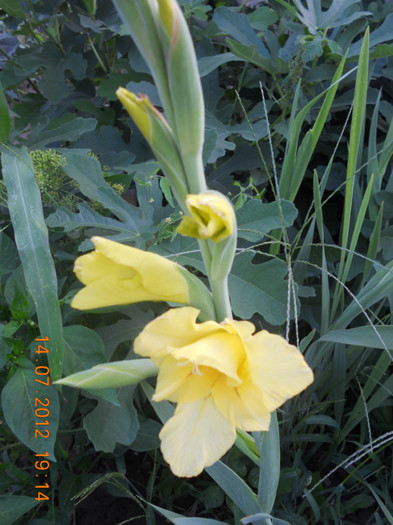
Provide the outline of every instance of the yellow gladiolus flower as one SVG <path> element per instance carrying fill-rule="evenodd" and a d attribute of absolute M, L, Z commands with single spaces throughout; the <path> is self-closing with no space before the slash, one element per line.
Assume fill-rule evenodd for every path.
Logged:
<path fill-rule="evenodd" d="M 179 265 L 156 254 L 147 252 L 100 237 L 92 237 L 92 241 L 95 246 L 95 250 L 79 257 L 75 262 L 74 270 L 78 278 L 85 286 L 74 296 L 71 306 L 81 310 L 134 303 L 142 301 L 167 301 L 184 304 L 188 302 L 188 286 L 184 271 Z"/>
<path fill-rule="evenodd" d="M 232 235 L 235 225 L 235 216 L 233 208 L 227 199 L 221 194 L 214 192 L 209 192 L 193 195 L 187 195 L 186 204 L 191 216 L 184 216 L 176 231 L 180 234 L 201 239 L 210 239 L 214 242 L 219 242 Z"/>
<path fill-rule="evenodd" d="M 182 307 L 168 311 L 148 324 L 135 341 L 134 349 L 137 354 L 151 358 L 159 368 L 156 390 L 152 400 L 159 402 L 164 399 L 177 403 L 174 416 L 167 421 L 160 433 L 161 449 L 174 474 L 178 476 L 190 477 L 198 475 L 205 468 L 213 464 L 230 449 L 236 438 L 236 428 L 248 431 L 265 431 L 269 429 L 271 413 L 291 397 L 305 389 L 313 380 L 313 374 L 299 350 L 285 341 L 282 337 L 263 331 L 254 334 L 255 326 L 247 321 L 226 320 L 220 324 L 211 320 L 197 325 L 198 310 L 192 307 Z"/>

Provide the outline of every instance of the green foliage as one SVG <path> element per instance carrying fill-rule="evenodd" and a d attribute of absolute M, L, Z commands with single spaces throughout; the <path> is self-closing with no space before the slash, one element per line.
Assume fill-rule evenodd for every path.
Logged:
<path fill-rule="evenodd" d="M 250 523 L 308 525 L 316 523 L 370 524 L 391 522 L 392 464 L 392 267 L 393 43 L 391 2 L 361 1 L 278 0 L 256 7 L 247 2 L 181 1 L 197 48 L 206 106 L 204 161 L 209 186 L 229 195 L 235 207 L 239 226 L 238 248 L 229 282 L 234 313 L 253 322 L 257 327 L 288 334 L 291 342 L 299 344 L 315 374 L 314 384 L 302 395 L 284 405 L 277 415 L 281 439 L 281 472 L 268 479 L 269 464 L 260 465 L 261 436 L 238 437 L 237 446 L 205 475 L 193 480 L 175 479 L 160 455 L 158 432 L 173 410 L 172 404 L 151 402 L 154 380 L 120 387 L 113 369 L 104 390 L 78 390 L 65 386 L 35 387 L 35 338 L 50 337 L 50 355 L 39 354 L 39 365 L 48 366 L 54 378 L 99 369 L 102 363 L 135 365 L 132 342 L 149 321 L 164 311 L 164 305 L 150 303 L 83 313 L 69 308 L 76 286 L 72 265 L 78 254 L 91 249 L 90 236 L 101 235 L 159 253 L 184 265 L 204 280 L 203 265 L 196 241 L 175 234 L 181 214 L 150 150 L 115 98 L 114 91 L 122 85 L 147 94 L 159 106 L 153 80 L 111 3 L 90 1 L 0 2 L 2 39 L 0 109 L 1 170 L 0 201 L 0 359 L 2 464 L 0 470 L 0 521 L 11 524 L 83 523 L 83 509 L 96 509 L 95 491 L 104 502 L 112 494 L 135 506 L 120 517 L 111 516 L 111 524 L 142 516 L 142 523 L 159 524 L 162 515 L 176 524 Z M 34 453 L 50 452 L 50 506 L 36 501 Z M 35 397 L 50 397 L 50 439 L 44 444 L 34 439 Z M 96 523 L 104 519 L 97 509 Z M 276 489 L 276 503 L 270 507 Z"/>
<path fill-rule="evenodd" d="M 41 378 L 36 375 L 33 367 L 29 361 L 20 360 L 18 368 L 2 391 L 1 402 L 2 400 L 2 411 L 10 428 L 21 442 L 38 454 L 49 452 L 48 458 L 53 461 L 55 460 L 54 449 L 59 418 L 59 412 L 60 408 L 59 403 L 58 393 L 54 387 L 41 384 L 34 380 Z M 35 409 L 40 405 L 37 399 L 41 400 L 45 405 L 50 406 L 49 416 L 47 418 L 49 423 L 48 426 L 36 427 Z M 47 438 L 41 439 L 35 430 L 41 431 L 41 435 L 45 437 L 47 434 L 44 429 L 49 429 Z M 48 404 L 46 400 L 50 400 Z"/>

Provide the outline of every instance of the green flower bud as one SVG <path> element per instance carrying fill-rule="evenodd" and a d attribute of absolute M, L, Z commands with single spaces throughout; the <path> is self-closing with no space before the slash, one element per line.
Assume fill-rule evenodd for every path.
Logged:
<path fill-rule="evenodd" d="M 137 126 L 148 142 L 159 162 L 168 180 L 181 207 L 185 210 L 185 201 L 188 189 L 184 170 L 171 128 L 163 116 L 145 95 L 138 97 L 124 88 L 119 88 L 116 93 L 119 99 Z"/>

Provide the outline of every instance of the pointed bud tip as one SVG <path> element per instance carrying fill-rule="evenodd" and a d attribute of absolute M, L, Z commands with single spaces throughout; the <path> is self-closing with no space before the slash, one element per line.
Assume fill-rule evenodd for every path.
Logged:
<path fill-rule="evenodd" d="M 150 125 L 149 118 L 147 114 L 146 106 L 144 102 L 143 98 L 140 98 L 133 93 L 127 90 L 126 88 L 121 87 L 116 90 L 116 94 L 119 99 L 133 120 L 147 140 L 149 140 L 150 134 Z"/>
<path fill-rule="evenodd" d="M 175 14 L 174 9 L 173 0 L 159 0 L 158 4 L 159 6 L 159 16 L 165 29 L 170 36 L 172 36 L 174 19 Z"/>

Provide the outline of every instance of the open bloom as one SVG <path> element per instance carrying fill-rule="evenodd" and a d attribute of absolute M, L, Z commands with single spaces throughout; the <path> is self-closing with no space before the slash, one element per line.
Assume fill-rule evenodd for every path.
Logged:
<path fill-rule="evenodd" d="M 92 237 L 95 250 L 76 259 L 74 270 L 78 278 L 85 286 L 74 296 L 71 306 L 81 310 L 134 303 L 142 301 L 167 301 L 184 304 L 188 302 L 188 286 L 184 271 L 179 265 L 156 254 L 147 252 L 100 237 Z"/>
<path fill-rule="evenodd" d="M 235 224 L 235 216 L 233 208 L 227 199 L 221 194 L 214 192 L 207 192 L 194 195 L 188 195 L 186 201 L 187 208 L 192 216 L 184 216 L 180 224 L 177 229 L 177 232 L 183 235 L 204 239 L 210 239 L 214 242 L 219 242 L 232 235 Z"/>
<path fill-rule="evenodd" d="M 227 319 L 220 324 L 211 320 L 197 325 L 198 310 L 192 307 L 183 307 L 170 310 L 147 325 L 135 341 L 134 350 L 140 355 L 150 357 L 159 368 L 156 390 L 153 399 L 158 402 L 164 399 L 177 403 L 174 416 L 167 421 L 160 433 L 161 449 L 174 474 L 187 477 L 196 476 L 205 468 L 215 463 L 233 444 L 236 438 L 236 428 L 248 431 L 265 431 L 269 429 L 271 413 L 286 400 L 304 390 L 313 381 L 313 374 L 298 349 L 285 341 L 282 337 L 263 331 L 254 334 L 255 326 L 247 321 L 236 321 Z"/>

